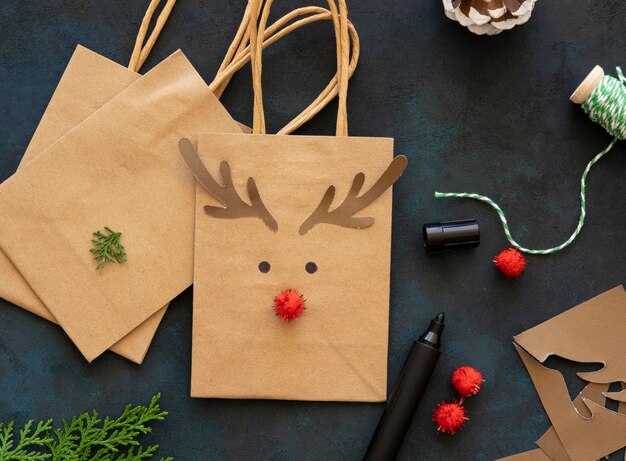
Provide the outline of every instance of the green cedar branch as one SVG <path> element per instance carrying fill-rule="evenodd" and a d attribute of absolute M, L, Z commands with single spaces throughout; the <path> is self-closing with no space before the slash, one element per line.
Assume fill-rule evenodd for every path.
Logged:
<path fill-rule="evenodd" d="M 31 434 L 31 428 L 34 421 L 29 420 L 19 434 L 19 443 L 14 448 L 14 422 L 10 422 L 5 427 L 3 423 L 0 423 L 0 461 L 38 461 L 48 459 L 50 456 L 39 451 L 53 441 L 49 435 L 52 425 L 52 420 L 39 422 L 34 430 Z"/>
<path fill-rule="evenodd" d="M 75 416 L 68 422 L 64 420 L 61 427 L 53 430 L 51 420 L 39 423 L 34 431 L 32 430 L 33 420 L 29 421 L 20 432 L 18 445 L 15 445 L 14 422 L 4 425 L 0 422 L 0 461 L 39 461 L 43 460 L 62 461 L 140 461 L 154 458 L 159 445 L 141 446 L 137 439 L 141 436 L 150 433 L 152 429 L 151 424 L 157 421 L 162 421 L 168 412 L 162 411 L 158 403 L 161 394 L 156 394 L 147 407 L 128 405 L 120 416 L 114 419 L 107 417 L 102 420 L 96 411 Z M 171 457 L 161 459 L 161 461 L 174 461 Z"/>
<path fill-rule="evenodd" d="M 124 247 L 120 242 L 122 232 L 116 232 L 106 226 L 104 228 L 108 235 L 106 235 L 99 230 L 92 233 L 94 238 L 91 242 L 95 246 L 90 250 L 94 255 L 94 259 L 98 264 L 96 270 L 100 270 L 108 263 L 122 263 L 127 261 L 126 253 Z"/>

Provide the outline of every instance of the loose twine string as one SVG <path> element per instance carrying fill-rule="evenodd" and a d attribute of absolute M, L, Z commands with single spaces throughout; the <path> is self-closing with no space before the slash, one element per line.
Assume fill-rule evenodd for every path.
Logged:
<path fill-rule="evenodd" d="M 537 250 L 529 249 L 522 246 L 514 240 L 510 232 L 508 222 L 502 209 L 492 200 L 488 197 L 472 193 L 435 192 L 435 198 L 468 198 L 481 201 L 486 203 L 496 210 L 502 223 L 507 238 L 512 246 L 525 253 L 543 255 L 555 253 L 569 246 L 578 236 L 584 225 L 586 214 L 586 179 L 589 172 L 594 165 L 611 150 L 617 141 L 626 139 L 626 80 L 620 68 L 616 67 L 619 80 L 607 74 L 584 103 L 582 107 L 591 120 L 601 125 L 614 138 L 608 146 L 598 154 L 587 164 L 581 179 L 581 210 L 579 220 L 576 228 L 569 238 L 563 243 L 552 248 Z"/>
<path fill-rule="evenodd" d="M 360 41 L 354 25 L 345 16 L 339 20 L 340 32 L 346 34 L 347 40 L 342 36 L 342 66 L 347 58 L 345 66 L 347 70 L 342 76 L 339 71 L 312 103 L 277 133 L 283 135 L 291 133 L 306 123 L 318 113 L 333 99 L 339 94 L 347 94 L 347 80 L 352 77 L 358 63 L 360 52 Z M 266 2 L 263 6 L 261 1 L 257 1 L 255 5 L 248 3 L 242 21 L 213 81 L 209 86 L 219 100 L 235 73 L 247 64 L 251 59 L 250 46 L 250 22 L 253 17 L 255 25 L 260 16 L 267 22 L 272 1 Z M 279 19 L 263 32 L 262 50 L 300 27 L 320 21 L 333 20 L 337 34 L 337 12 L 324 8 L 312 6 L 296 9 Z M 168 0 L 157 18 L 152 32 L 145 42 L 151 20 L 161 0 L 151 0 L 140 27 L 128 68 L 136 72 L 141 69 L 161 32 L 177 0 Z M 346 85 L 346 90 L 341 90 L 341 84 Z M 289 23 L 303 16 L 305 17 L 290 24 Z"/>

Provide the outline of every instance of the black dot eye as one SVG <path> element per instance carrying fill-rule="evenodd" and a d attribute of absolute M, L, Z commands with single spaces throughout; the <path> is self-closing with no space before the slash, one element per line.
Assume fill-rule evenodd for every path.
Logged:
<path fill-rule="evenodd" d="M 258 266 L 260 272 L 264 273 L 268 273 L 269 272 L 271 267 L 270 263 L 266 261 L 262 261 Z"/>
<path fill-rule="evenodd" d="M 312 262 L 308 262 L 305 266 L 306 271 L 310 274 L 314 274 L 318 269 L 316 263 Z"/>

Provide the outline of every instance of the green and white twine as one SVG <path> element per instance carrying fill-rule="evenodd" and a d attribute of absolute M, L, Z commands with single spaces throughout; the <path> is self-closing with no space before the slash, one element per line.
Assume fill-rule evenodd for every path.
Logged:
<path fill-rule="evenodd" d="M 611 143 L 588 163 L 581 178 L 581 211 L 577 227 L 568 239 L 563 243 L 555 247 L 539 250 L 528 249 L 522 246 L 514 240 L 510 232 L 508 223 L 503 211 L 493 200 L 488 197 L 472 193 L 447 193 L 435 192 L 435 198 L 468 198 L 481 201 L 486 203 L 496 210 L 500 218 L 507 238 L 512 246 L 525 253 L 543 255 L 555 253 L 567 247 L 576 239 L 584 225 L 586 214 L 586 178 L 592 167 L 596 163 L 610 151 L 617 141 L 626 139 L 626 79 L 618 66 L 617 73 L 619 80 L 609 75 L 605 76 L 589 97 L 585 101 L 582 106 L 590 119 L 604 127 L 606 131 L 614 137 Z"/>

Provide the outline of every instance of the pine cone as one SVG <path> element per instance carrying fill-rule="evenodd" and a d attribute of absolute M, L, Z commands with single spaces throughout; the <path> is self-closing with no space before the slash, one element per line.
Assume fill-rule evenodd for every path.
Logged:
<path fill-rule="evenodd" d="M 524 23 L 528 21 L 532 13 L 536 0 L 443 0 L 444 9 L 447 17 L 453 20 L 458 21 L 461 25 L 465 26 L 472 32 L 479 35 L 494 35 Z"/>

